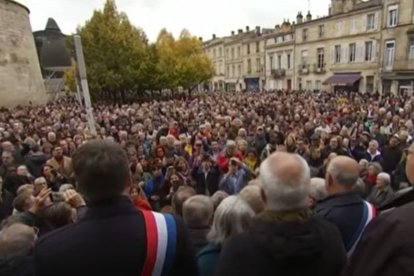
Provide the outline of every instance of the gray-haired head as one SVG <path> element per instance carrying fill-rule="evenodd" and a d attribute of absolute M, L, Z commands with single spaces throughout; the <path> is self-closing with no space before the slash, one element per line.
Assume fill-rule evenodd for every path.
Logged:
<path fill-rule="evenodd" d="M 204 195 L 196 195 L 189 198 L 184 202 L 183 207 L 183 219 L 186 224 L 189 228 L 198 228 L 207 227 L 210 225 L 211 221 L 214 211 L 214 206 L 212 200 L 208 197 Z"/>
<path fill-rule="evenodd" d="M 300 155 L 283 152 L 276 152 L 267 158 L 260 166 L 260 180 L 266 201 L 266 208 L 270 210 L 280 211 L 300 209 L 307 207 L 307 198 L 309 193 L 310 183 L 310 170 L 306 162 Z"/>
<path fill-rule="evenodd" d="M 357 162 L 353 159 L 348 157 L 343 156 L 339 156 L 332 159 L 327 168 L 326 177 L 326 181 L 327 185 L 333 184 L 342 190 L 350 191 L 357 181 L 359 177 L 359 167 Z M 328 193 L 330 193 L 329 189 L 327 187 Z"/>
<path fill-rule="evenodd" d="M 216 211 L 216 209 L 221 202 L 227 197 L 229 196 L 226 192 L 219 190 L 220 191 L 216 191 L 211 197 L 212 202 L 213 201 L 214 208 Z"/>
<path fill-rule="evenodd" d="M 264 209 L 265 207 L 265 203 L 262 197 L 261 192 L 261 188 L 257 185 L 248 185 L 241 190 L 239 196 L 246 201 L 256 214 L 257 214 L 261 213 Z"/>
<path fill-rule="evenodd" d="M 309 196 L 317 202 L 318 201 L 320 201 L 324 199 L 328 196 L 327 189 L 326 191 L 325 179 L 321 178 L 312 178 L 310 182 L 310 189 Z"/>
<path fill-rule="evenodd" d="M 214 214 L 214 218 L 212 226 L 210 231 L 207 237 L 209 241 L 215 244 L 220 244 L 224 242 L 229 236 L 237 234 L 242 233 L 248 230 L 252 218 L 255 214 L 249 205 L 241 198 L 237 196 L 229 196 L 222 201 L 217 208 Z"/>
<path fill-rule="evenodd" d="M 377 175 L 377 182 L 380 181 L 382 181 L 385 187 L 386 186 L 387 186 L 391 184 L 391 177 L 388 173 L 382 172 Z"/>
<path fill-rule="evenodd" d="M 32 249 L 36 239 L 36 234 L 33 228 L 24 224 L 20 223 L 16 223 L 4 228 L 0 232 L 0 260 L 5 261 L 17 260 L 25 257 L 29 255 Z"/>

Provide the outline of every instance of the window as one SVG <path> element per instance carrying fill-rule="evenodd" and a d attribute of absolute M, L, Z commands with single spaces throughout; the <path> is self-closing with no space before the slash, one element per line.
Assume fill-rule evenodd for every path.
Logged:
<path fill-rule="evenodd" d="M 370 61 L 372 60 L 373 48 L 373 42 L 371 41 L 367 41 L 369 42 L 365 42 L 365 61 Z"/>
<path fill-rule="evenodd" d="M 241 50 L 239 45 L 237 48 L 237 58 L 240 58 L 241 54 Z"/>
<path fill-rule="evenodd" d="M 321 81 L 320 80 L 316 80 L 315 83 L 315 89 L 319 91 L 320 89 L 321 91 Z"/>
<path fill-rule="evenodd" d="M 227 47 L 226 52 L 226 59 L 229 59 L 229 50 Z"/>
<path fill-rule="evenodd" d="M 222 48 L 219 48 L 219 57 L 223 56 L 222 55 Z"/>
<path fill-rule="evenodd" d="M 317 51 L 317 68 L 320 69 L 324 68 L 324 48 L 318 48 Z"/>
<path fill-rule="evenodd" d="M 235 77 L 235 65 L 232 65 L 232 77 Z"/>
<path fill-rule="evenodd" d="M 231 48 L 231 59 L 234 59 L 235 57 L 235 52 L 234 48 Z"/>
<path fill-rule="evenodd" d="M 260 58 L 256 58 L 256 72 L 261 72 L 261 59 Z"/>
<path fill-rule="evenodd" d="M 356 23 L 357 23 L 355 18 L 353 18 L 350 23 L 350 33 L 356 33 L 357 28 L 356 27 Z"/>
<path fill-rule="evenodd" d="M 247 49 L 247 54 L 250 54 L 250 44 L 248 44 L 246 45 Z"/>
<path fill-rule="evenodd" d="M 228 65 L 226 68 L 226 76 L 229 77 L 230 77 L 230 68 Z"/>
<path fill-rule="evenodd" d="M 366 93 L 372 93 L 374 90 L 374 76 L 366 76 Z"/>
<path fill-rule="evenodd" d="M 213 52 L 213 57 L 216 58 L 216 49 L 214 47 Z"/>
<path fill-rule="evenodd" d="M 279 53 L 278 58 L 278 69 L 283 69 L 281 68 L 282 66 L 282 57 Z"/>
<path fill-rule="evenodd" d="M 319 25 L 319 37 L 323 37 L 324 35 L 325 30 L 325 26 L 323 25 Z"/>
<path fill-rule="evenodd" d="M 241 77 L 241 65 L 239 64 L 237 68 L 237 73 L 238 77 Z"/>
<path fill-rule="evenodd" d="M 375 14 L 371 14 L 367 15 L 367 22 L 366 29 L 367 31 L 374 30 L 375 28 Z"/>
<path fill-rule="evenodd" d="M 287 54 L 287 69 L 290 69 L 291 67 L 291 54 Z"/>
<path fill-rule="evenodd" d="M 397 25 L 398 19 L 398 5 L 392 5 L 388 7 L 388 15 L 387 26 L 390 27 L 395 27 Z"/>
<path fill-rule="evenodd" d="M 251 72 L 251 59 L 248 59 L 247 62 L 247 73 L 250 74 Z"/>
<path fill-rule="evenodd" d="M 269 55 L 270 69 L 273 70 L 274 69 L 274 65 L 273 61 L 274 63 L 273 56 L 272 54 L 270 57 Z"/>
<path fill-rule="evenodd" d="M 408 58 L 411 60 L 413 60 L 414 58 L 414 38 L 410 38 L 409 43 L 409 54 Z"/>
<path fill-rule="evenodd" d="M 301 68 L 303 69 L 307 69 L 308 56 L 308 52 L 307 50 L 303 50 L 301 53 Z"/>
<path fill-rule="evenodd" d="M 349 62 L 355 62 L 356 56 L 356 45 L 355 43 L 351 43 L 350 45 L 349 43 Z"/>
<path fill-rule="evenodd" d="M 257 41 L 256 44 L 256 53 L 260 52 L 260 41 Z"/>
<path fill-rule="evenodd" d="M 308 37 L 308 29 L 303 29 L 302 33 L 302 37 L 303 41 L 306 41 Z"/>
<path fill-rule="evenodd" d="M 306 83 L 306 90 L 310 90 L 308 91 L 312 90 L 312 81 L 311 80 L 307 80 Z"/>
<path fill-rule="evenodd" d="M 342 22 L 336 22 L 335 27 L 335 32 L 336 36 L 340 36 L 342 31 Z"/>
<path fill-rule="evenodd" d="M 387 41 L 385 44 L 385 57 L 384 61 L 385 69 L 390 70 L 392 69 L 394 60 L 395 45 L 395 41 Z"/>
<path fill-rule="evenodd" d="M 335 63 L 340 63 L 341 61 L 341 45 L 336 45 L 335 48 Z"/>

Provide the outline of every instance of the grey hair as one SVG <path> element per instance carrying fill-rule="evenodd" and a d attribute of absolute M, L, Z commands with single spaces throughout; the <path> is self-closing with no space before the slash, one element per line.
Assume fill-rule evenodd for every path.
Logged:
<path fill-rule="evenodd" d="M 261 190 L 260 186 L 256 185 L 250 185 L 246 186 L 240 191 L 239 196 L 246 201 L 256 214 L 257 214 L 261 213 L 264 209 L 265 207 L 265 203 L 263 199 L 261 194 Z"/>
<path fill-rule="evenodd" d="M 325 181 L 323 178 L 312 178 L 310 182 L 310 189 L 309 196 L 317 201 L 319 201 L 325 199 L 328 195 L 326 188 Z"/>
<path fill-rule="evenodd" d="M 218 189 L 211 197 L 212 202 L 213 200 L 214 209 L 216 209 L 221 202 L 227 197 L 229 196 L 226 192 L 219 190 Z"/>
<path fill-rule="evenodd" d="M 382 172 L 378 174 L 377 177 L 378 178 L 380 178 L 384 180 L 387 185 L 390 185 L 391 183 L 391 178 L 389 174 L 384 172 Z"/>
<path fill-rule="evenodd" d="M 370 141 L 370 145 L 372 143 L 373 145 L 374 143 L 377 149 L 379 146 L 379 144 L 377 140 L 374 139 Z"/>
<path fill-rule="evenodd" d="M 208 197 L 204 195 L 196 195 L 187 199 L 184 203 L 182 212 L 184 221 L 189 228 L 204 227 L 208 226 L 210 224 L 214 211 L 214 206 L 212 200 Z"/>
<path fill-rule="evenodd" d="M 68 190 L 73 190 L 75 189 L 73 185 L 71 184 L 64 184 L 60 186 L 59 191 L 61 193 L 63 193 Z"/>
<path fill-rule="evenodd" d="M 34 229 L 31 227 L 21 223 L 16 223 L 4 228 L 0 232 L 0 259 L 7 261 L 11 261 L 23 258 L 29 255 L 36 239 L 36 235 Z"/>
<path fill-rule="evenodd" d="M 293 154 L 298 160 L 301 167 L 301 172 L 288 180 L 282 181 L 279 176 L 272 172 L 271 165 L 268 157 L 261 165 L 259 177 L 263 191 L 266 197 L 267 208 L 274 211 L 284 211 L 305 208 L 308 204 L 307 198 L 309 194 L 310 174 L 310 169 L 306 161 L 299 154 Z"/>
<path fill-rule="evenodd" d="M 207 239 L 211 242 L 215 244 L 222 244 L 229 236 L 237 234 L 242 233 L 248 230 L 250 226 L 250 222 L 252 218 L 255 214 L 251 208 L 242 198 L 233 195 L 226 198 L 221 202 L 214 214 L 214 218 L 212 226 L 210 231 L 207 236 Z"/>
<path fill-rule="evenodd" d="M 334 182 L 348 188 L 352 188 L 355 184 L 357 181 L 359 177 L 359 172 L 357 171 L 356 170 L 355 174 L 344 171 L 343 171 L 341 167 L 339 166 L 334 162 L 330 162 L 327 168 L 327 172 L 332 178 Z"/>

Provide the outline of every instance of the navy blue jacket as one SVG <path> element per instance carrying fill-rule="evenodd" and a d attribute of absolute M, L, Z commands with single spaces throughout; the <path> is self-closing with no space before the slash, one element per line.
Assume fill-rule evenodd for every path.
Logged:
<path fill-rule="evenodd" d="M 349 192 L 351 193 L 339 194 L 330 196 L 316 205 L 315 211 L 320 217 L 325 219 L 336 225 L 339 230 L 340 231 L 345 248 L 349 249 L 353 243 L 353 239 L 362 219 L 364 207 L 363 200 L 358 193 Z"/>
<path fill-rule="evenodd" d="M 209 195 L 213 195 L 218 189 L 221 173 L 217 166 L 213 166 L 210 170 L 206 177 L 201 167 L 195 166 L 192 170 L 192 174 L 191 172 L 192 177 L 196 183 L 195 189 L 196 189 L 197 194 L 206 194 L 206 189 L 208 190 L 209 194 Z"/>
<path fill-rule="evenodd" d="M 140 274 L 143 267 L 146 255 L 146 232 L 144 219 L 142 213 L 138 211 L 127 197 L 118 197 L 107 201 L 97 206 L 90 206 L 86 212 L 85 216 L 78 222 L 51 232 L 40 239 L 35 246 L 34 257 L 36 275 L 58 275 L 63 276 L 68 275 L 128 275 L 135 276 Z M 175 257 L 169 275 L 185 275 L 192 276 L 198 274 L 197 264 L 188 239 L 187 231 L 180 220 L 176 220 L 177 226 L 177 243 Z"/>

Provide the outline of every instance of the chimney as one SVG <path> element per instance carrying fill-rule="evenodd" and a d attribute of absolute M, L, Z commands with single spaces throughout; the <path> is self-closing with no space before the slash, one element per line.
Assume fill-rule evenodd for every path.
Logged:
<path fill-rule="evenodd" d="M 256 34 L 259 35 L 261 34 L 261 27 L 260 26 L 256 26 Z"/>
<path fill-rule="evenodd" d="M 233 31 L 231 31 L 231 36 L 234 36 L 235 32 Z"/>
<path fill-rule="evenodd" d="M 216 39 L 216 34 L 213 34 L 212 37 L 214 39 Z"/>
<path fill-rule="evenodd" d="M 198 38 L 200 42 L 203 42 L 203 38 L 201 37 Z"/>
<path fill-rule="evenodd" d="M 312 16 L 309 10 L 307 16 L 306 14 L 306 19 L 307 21 L 311 21 L 312 20 Z"/>
<path fill-rule="evenodd" d="M 243 33 L 243 29 L 238 29 L 238 34 L 242 34 Z"/>
<path fill-rule="evenodd" d="M 303 23 L 303 16 L 301 12 L 299 12 L 296 18 L 297 19 L 297 23 L 299 24 Z"/>
<path fill-rule="evenodd" d="M 250 30 L 249 26 L 246 26 L 246 32 L 249 32 Z"/>

